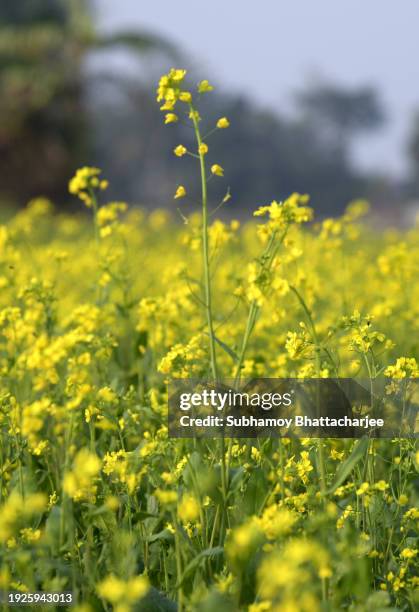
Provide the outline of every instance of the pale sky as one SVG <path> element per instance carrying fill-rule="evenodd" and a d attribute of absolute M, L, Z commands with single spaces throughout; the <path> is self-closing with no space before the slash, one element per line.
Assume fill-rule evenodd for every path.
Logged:
<path fill-rule="evenodd" d="M 419 108 L 419 0 L 271 0 L 260 0 L 256 2 L 232 0 L 189 0 L 142 2 L 138 0 L 97 0 L 101 27 L 107 30 L 138 27 L 166 35 L 183 49 L 194 67 L 227 90 L 246 93 L 261 105 L 282 112 L 292 109 L 292 92 L 301 87 L 315 73 L 349 86 L 372 84 L 379 88 L 388 114 L 389 125 L 379 135 L 367 138 L 357 147 L 356 156 L 364 166 L 384 169 L 389 172 L 402 172 L 406 165 L 405 144 L 407 130 L 415 108 Z"/>

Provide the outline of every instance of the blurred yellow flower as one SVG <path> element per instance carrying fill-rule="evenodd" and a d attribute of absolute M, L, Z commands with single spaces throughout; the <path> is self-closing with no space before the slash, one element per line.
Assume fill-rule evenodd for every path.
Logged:
<path fill-rule="evenodd" d="M 182 157 L 183 156 L 187 153 L 187 148 L 182 145 L 178 145 L 174 150 L 174 154 L 178 157 Z"/>
<path fill-rule="evenodd" d="M 192 99 L 192 95 L 191 93 L 187 91 L 184 91 L 179 94 L 179 100 L 186 103 L 191 103 Z"/>
<path fill-rule="evenodd" d="M 220 129 L 225 129 L 229 127 L 230 126 L 230 122 L 229 121 L 226 117 L 221 117 L 217 122 L 216 127 Z"/>
<path fill-rule="evenodd" d="M 211 170 L 212 174 L 216 175 L 221 177 L 224 176 L 224 170 L 220 165 L 216 164 L 215 164 L 211 166 Z"/>
<path fill-rule="evenodd" d="M 174 196 L 174 199 L 177 199 L 185 197 L 187 193 L 185 188 L 183 185 L 179 185 L 181 186 L 178 186 Z"/>
<path fill-rule="evenodd" d="M 167 124 L 174 123 L 178 121 L 178 116 L 174 113 L 167 113 L 165 116 L 165 124 Z"/>
<path fill-rule="evenodd" d="M 185 523 L 196 521 L 199 517 L 199 503 L 193 495 L 188 494 L 184 495 L 178 505 L 178 515 L 180 520 Z"/>
<path fill-rule="evenodd" d="M 210 85 L 208 80 L 202 80 L 198 85 L 198 91 L 200 94 L 212 91 L 214 89 L 213 86 Z"/>
<path fill-rule="evenodd" d="M 115 610 L 131 610 L 131 604 L 133 604 L 145 596 L 148 592 L 150 587 L 148 578 L 145 576 L 138 576 L 125 580 L 118 578 L 114 574 L 110 574 L 96 586 L 97 592 L 100 597 L 107 600 L 116 607 Z"/>

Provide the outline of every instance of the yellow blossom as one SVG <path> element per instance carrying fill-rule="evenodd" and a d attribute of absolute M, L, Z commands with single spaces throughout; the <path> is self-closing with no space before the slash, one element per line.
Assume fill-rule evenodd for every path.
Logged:
<path fill-rule="evenodd" d="M 417 555 L 418 551 L 417 549 L 405 548 L 401 551 L 400 556 L 403 559 L 409 560 L 412 559 Z"/>
<path fill-rule="evenodd" d="M 192 95 L 191 93 L 187 91 L 182 91 L 184 92 L 180 92 L 179 96 L 179 100 L 186 103 L 191 103 L 192 99 Z"/>
<path fill-rule="evenodd" d="M 180 501 L 178 505 L 178 515 L 180 519 L 183 523 L 193 522 L 199 518 L 199 504 L 195 497 L 191 495 L 184 495 Z"/>
<path fill-rule="evenodd" d="M 185 188 L 183 185 L 179 185 L 177 188 L 176 193 L 175 191 L 174 199 L 177 199 L 185 197 L 187 193 Z"/>
<path fill-rule="evenodd" d="M 176 492 L 177 491 L 171 491 L 167 490 L 157 489 L 154 493 L 158 500 L 162 505 L 169 505 L 177 502 L 178 496 Z"/>
<path fill-rule="evenodd" d="M 223 117 L 218 120 L 216 125 L 218 129 L 224 129 L 228 128 L 230 124 L 229 120 L 225 117 Z"/>
<path fill-rule="evenodd" d="M 183 156 L 187 153 L 187 148 L 182 145 L 178 145 L 174 150 L 174 154 L 178 157 L 182 157 Z"/>
<path fill-rule="evenodd" d="M 178 121 L 178 116 L 174 113 L 167 113 L 165 116 L 165 124 L 167 124 L 174 123 Z"/>
<path fill-rule="evenodd" d="M 202 80 L 198 85 L 198 91 L 201 95 L 201 93 L 205 93 L 213 90 L 214 89 L 213 86 L 210 85 L 208 80 Z"/>
<path fill-rule="evenodd" d="M 211 167 L 211 171 L 214 175 L 222 177 L 223 175 L 224 177 L 224 170 L 221 166 L 217 164 L 213 164 Z"/>
<path fill-rule="evenodd" d="M 65 492 L 76 501 L 87 500 L 95 500 L 97 490 L 96 481 L 101 465 L 101 461 L 97 456 L 86 449 L 81 449 L 77 454 L 74 460 L 72 469 L 64 475 L 63 487 Z"/>
<path fill-rule="evenodd" d="M 112 574 L 110 574 L 97 585 L 97 591 L 99 596 L 116 606 L 121 606 L 121 604 L 127 604 L 129 608 L 119 608 L 131 610 L 130 605 L 144 597 L 149 590 L 149 582 L 147 576 L 138 576 L 125 580 L 119 578 Z"/>

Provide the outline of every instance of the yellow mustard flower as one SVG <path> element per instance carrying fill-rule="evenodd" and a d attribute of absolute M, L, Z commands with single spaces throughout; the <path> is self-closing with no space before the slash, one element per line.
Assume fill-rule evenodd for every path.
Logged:
<path fill-rule="evenodd" d="M 185 197 L 187 193 L 185 188 L 183 185 L 179 185 L 181 186 L 178 186 L 174 196 L 174 199 L 177 199 Z"/>
<path fill-rule="evenodd" d="M 178 121 L 178 116 L 174 113 L 167 113 L 165 116 L 165 124 L 167 124 L 174 123 Z"/>
<path fill-rule="evenodd" d="M 188 494 L 184 495 L 178 505 L 178 515 L 180 520 L 185 523 L 196 521 L 199 517 L 199 503 L 193 495 Z"/>
<path fill-rule="evenodd" d="M 181 157 L 185 155 L 187 152 L 187 148 L 184 146 L 180 144 L 174 149 L 174 153 L 177 157 Z"/>
<path fill-rule="evenodd" d="M 216 127 L 219 129 L 225 129 L 229 127 L 230 125 L 230 123 L 227 117 L 221 117 L 217 122 Z"/>
<path fill-rule="evenodd" d="M 202 80 L 198 85 L 198 91 L 200 94 L 212 91 L 214 89 L 212 85 L 211 86 L 208 80 Z"/>
<path fill-rule="evenodd" d="M 220 176 L 220 177 L 224 176 L 224 170 L 221 166 L 217 164 L 213 164 L 211 167 L 211 171 L 213 175 Z"/>

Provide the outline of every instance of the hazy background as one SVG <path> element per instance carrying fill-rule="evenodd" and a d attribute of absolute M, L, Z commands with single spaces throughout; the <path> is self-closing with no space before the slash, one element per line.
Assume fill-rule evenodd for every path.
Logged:
<path fill-rule="evenodd" d="M 219 0 L 197 3 L 193 0 L 168 3 L 140 3 L 136 0 L 96 0 L 100 27 L 109 31 L 134 25 L 161 33 L 178 43 L 197 72 L 209 74 L 223 87 L 240 94 L 244 92 L 254 101 L 275 111 L 293 113 L 293 93 L 311 79 L 323 77 L 335 83 L 352 87 L 371 83 L 378 89 L 388 116 L 388 122 L 378 134 L 360 142 L 355 148 L 354 161 L 365 167 L 398 173 L 407 171 L 408 158 L 406 144 L 410 124 L 419 101 L 419 3 L 415 0 L 405 0 L 400 4 L 378 0 L 292 0 L 262 0 L 256 4 Z"/>
<path fill-rule="evenodd" d="M 419 196 L 419 86 L 417 69 L 419 6 L 416 0 L 406 0 L 398 5 L 377 0 L 262 1 L 250 4 L 213 0 L 207 4 L 186 0 L 175 3 L 141 3 L 136 0 L 2 0 L 0 15 L 0 203 L 22 206 L 29 198 L 43 193 L 60 205 L 70 206 L 66 190 L 68 178 L 79 164 L 99 164 L 112 182 L 111 196 L 150 207 L 173 206 L 173 190 L 178 181 L 187 184 L 189 193 L 198 191 L 193 160 L 175 159 L 171 150 L 180 142 L 188 144 L 189 134 L 181 125 L 165 127 L 153 96 L 158 76 L 173 65 L 188 68 L 191 84 L 208 77 L 216 86 L 216 92 L 207 98 L 203 110 L 210 123 L 225 114 L 231 121 L 231 128 L 215 135 L 210 147 L 216 161 L 226 167 L 226 180 L 218 183 L 215 199 L 229 186 L 234 194 L 228 208 L 235 214 L 245 214 L 256 205 L 296 190 L 309 193 L 319 216 L 340 213 L 351 198 L 369 197 L 380 221 L 407 223 L 413 219 Z"/>

